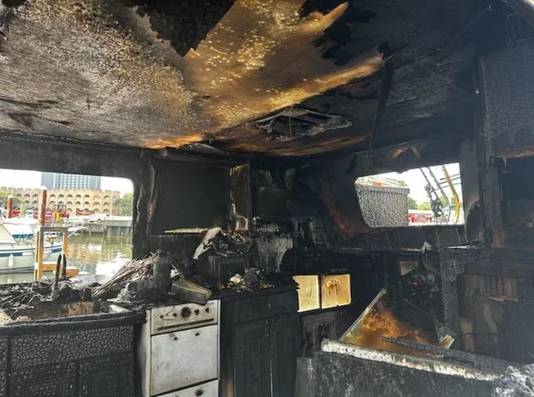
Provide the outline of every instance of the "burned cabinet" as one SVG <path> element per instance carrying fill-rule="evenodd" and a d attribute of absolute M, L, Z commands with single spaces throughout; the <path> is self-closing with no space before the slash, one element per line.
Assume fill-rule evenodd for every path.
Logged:
<path fill-rule="evenodd" d="M 293 395 L 297 352 L 300 347 L 300 320 L 297 313 L 298 303 L 295 289 L 275 290 L 259 295 L 254 294 L 227 301 L 222 303 L 221 331 L 221 397 L 242 397 L 249 396 L 268 397 L 272 396 L 281 397 Z"/>
<path fill-rule="evenodd" d="M 468 247 L 452 247 L 447 249 L 442 249 L 439 256 L 442 285 L 444 324 L 460 336 L 455 343 L 467 351 L 511 361 L 528 363 L 532 361 L 531 351 L 534 347 L 534 337 L 530 331 L 534 325 L 534 283 L 534 273 L 530 251 L 489 249 Z"/>
<path fill-rule="evenodd" d="M 292 312 L 291 314 L 283 315 L 270 320 L 270 339 L 271 368 L 272 378 L 273 396 L 293 396 L 294 392 L 294 382 L 296 374 L 296 358 L 300 349 L 300 317 Z"/>
<path fill-rule="evenodd" d="M 0 329 L 0 350 L 4 359 L 0 361 L 0 396 L 35 397 L 130 397 L 136 394 L 135 374 L 134 343 L 135 325 L 141 321 L 137 313 L 106 314 L 42 320 L 15 326 L 5 325 Z"/>
<path fill-rule="evenodd" d="M 79 397 L 102 397 L 131 396 L 135 394 L 135 385 L 133 377 L 133 372 L 128 369 L 128 363 L 134 360 L 131 353 L 112 357 L 106 357 L 90 360 L 81 364 L 79 371 L 80 376 L 79 385 Z"/>
<path fill-rule="evenodd" d="M 269 339 L 269 319 L 236 325 L 233 332 L 232 345 L 234 349 L 235 380 L 235 396 L 251 396 L 266 397 L 270 396 L 270 362 Z"/>

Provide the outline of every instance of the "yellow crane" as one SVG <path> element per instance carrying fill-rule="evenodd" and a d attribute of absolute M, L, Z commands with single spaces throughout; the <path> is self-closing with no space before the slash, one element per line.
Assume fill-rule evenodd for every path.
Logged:
<path fill-rule="evenodd" d="M 460 215 L 462 203 L 461 202 L 454 186 L 451 178 L 445 166 L 443 164 L 442 168 L 445 178 L 450 189 L 452 194 L 452 201 L 454 206 L 455 222 L 456 223 L 458 223 Z"/>

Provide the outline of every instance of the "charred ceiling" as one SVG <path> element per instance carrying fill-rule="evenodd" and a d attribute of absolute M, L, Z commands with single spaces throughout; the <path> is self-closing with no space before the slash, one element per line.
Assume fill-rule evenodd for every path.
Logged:
<path fill-rule="evenodd" d="M 152 30 L 157 33 L 157 39 L 170 42 L 170 44 L 181 56 L 185 56 L 190 48 L 196 48 L 209 32 L 226 13 L 235 0 L 183 0 L 178 2 L 171 0 L 123 0 L 124 4 L 135 8 L 140 17 L 147 17 Z"/>
<path fill-rule="evenodd" d="M 503 24 L 500 10 L 480 1 L 441 0 L 422 4 L 418 1 L 257 0 L 197 1 L 157 1 L 125 0 L 116 3 L 99 0 L 18 1 L 3 0 L 0 6 L 0 130 L 150 148 L 179 147 L 199 141 L 227 151 L 293 156 L 314 154 L 348 148 L 369 149 L 439 134 L 465 135 L 471 131 L 471 104 L 473 91 L 470 69 L 474 58 L 484 49 L 485 39 Z M 308 116 L 295 118 L 291 116 L 305 108 Z"/>

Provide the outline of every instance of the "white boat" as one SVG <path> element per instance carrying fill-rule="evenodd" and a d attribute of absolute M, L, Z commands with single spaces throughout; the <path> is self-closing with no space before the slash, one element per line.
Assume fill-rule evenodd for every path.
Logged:
<path fill-rule="evenodd" d="M 5 218 L 0 221 L 5 227 L 12 236 L 16 241 L 22 240 L 33 239 L 37 225 L 37 220 L 32 217 L 24 217 L 22 218 Z"/>
<path fill-rule="evenodd" d="M 16 240 L 4 225 L 0 223 L 0 273 L 13 272 L 28 272 L 33 271 L 35 259 L 35 241 L 32 239 L 26 239 Z M 45 242 L 44 253 L 44 262 L 55 262 L 62 250 L 62 241 L 57 242 Z"/>

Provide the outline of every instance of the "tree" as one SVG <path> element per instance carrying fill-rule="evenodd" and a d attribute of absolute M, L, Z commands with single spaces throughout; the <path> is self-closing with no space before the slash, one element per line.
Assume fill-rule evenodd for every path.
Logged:
<path fill-rule="evenodd" d="M 409 209 L 416 210 L 414 209 L 418 209 L 418 204 L 416 200 L 409 196 L 408 197 L 408 203 Z"/>
<path fill-rule="evenodd" d="M 419 210 L 431 210 L 431 204 L 429 201 L 425 201 L 425 202 L 418 203 L 417 208 Z M 441 203 L 442 209 L 444 209 L 448 208 L 449 204 L 448 205 L 449 202 L 447 198 L 442 195 L 439 197 Z"/>
<path fill-rule="evenodd" d="M 0 192 L 0 206 L 2 207 L 6 207 L 7 203 L 7 198 L 8 198 L 10 194 L 9 192 L 1 191 Z M 20 200 L 16 197 L 14 195 L 13 200 L 13 206 L 16 207 L 20 205 Z"/>
<path fill-rule="evenodd" d="M 7 198 L 9 195 L 9 193 L 2 191 L 0 191 L 0 205 L 1 207 L 5 207 L 6 206 Z"/>
<path fill-rule="evenodd" d="M 133 207 L 133 193 L 127 193 L 122 196 L 116 199 L 113 204 L 113 215 L 128 216 L 132 215 Z"/>
<path fill-rule="evenodd" d="M 419 210 L 431 210 L 431 203 L 427 201 L 425 202 L 418 203 L 417 208 Z"/>

